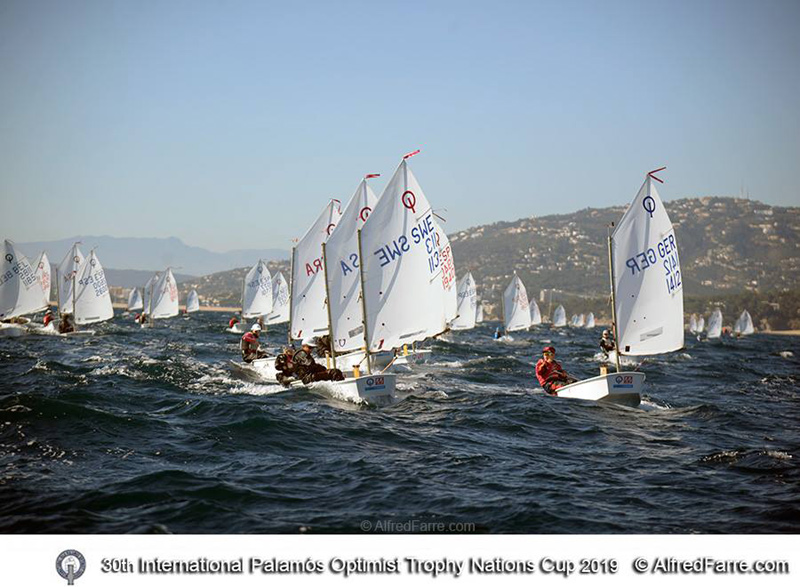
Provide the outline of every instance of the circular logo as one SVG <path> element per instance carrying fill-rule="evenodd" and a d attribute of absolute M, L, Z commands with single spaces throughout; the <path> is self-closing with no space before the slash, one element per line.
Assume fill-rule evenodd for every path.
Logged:
<path fill-rule="evenodd" d="M 366 381 L 366 385 L 368 386 L 372 386 L 374 382 L 374 381 L 372 378 L 368 378 Z"/>
<path fill-rule="evenodd" d="M 416 198 L 413 192 L 409 191 L 404 192 L 401 197 L 401 200 L 404 206 L 405 207 L 415 213 Z"/>
<path fill-rule="evenodd" d="M 92 258 L 90 261 L 90 265 L 93 267 L 94 267 L 98 264 L 97 263 L 96 259 Z"/>
<path fill-rule="evenodd" d="M 56 569 L 59 575 L 68 581 L 68 585 L 73 585 L 73 581 L 83 575 L 86 567 L 86 561 L 83 555 L 78 550 L 65 550 L 59 554 L 56 560 Z"/>
<path fill-rule="evenodd" d="M 80 259 L 77 255 L 73 257 L 73 261 L 76 263 L 80 263 Z"/>
<path fill-rule="evenodd" d="M 370 207 L 366 206 L 362 208 L 359 214 L 360 219 L 364 222 L 366 221 L 372 211 Z"/>
<path fill-rule="evenodd" d="M 646 196 L 643 200 L 642 204 L 644 209 L 650 215 L 651 219 L 656 208 L 656 204 L 654 198 L 651 196 Z"/>
<path fill-rule="evenodd" d="M 617 384 L 621 384 L 623 381 L 623 377 L 619 375 L 617 376 L 616 376 L 615 380 Z"/>
<path fill-rule="evenodd" d="M 7 254 L 6 253 L 5 258 L 8 263 L 12 263 L 14 258 L 15 257 L 11 254 Z"/>
<path fill-rule="evenodd" d="M 331 234 L 333 229 L 335 228 L 336 224 L 332 223 L 330 224 L 329 224 L 326 230 L 326 231 L 329 237 Z"/>

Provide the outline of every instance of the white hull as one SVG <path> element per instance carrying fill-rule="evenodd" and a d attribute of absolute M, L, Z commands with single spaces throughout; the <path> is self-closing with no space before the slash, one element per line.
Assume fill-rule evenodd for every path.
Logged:
<path fill-rule="evenodd" d="M 368 375 L 357 378 L 348 378 L 343 381 L 324 381 L 316 382 L 306 385 L 298 381 L 292 382 L 291 387 L 297 389 L 308 389 L 314 391 L 319 391 L 335 398 L 358 403 L 368 403 L 374 405 L 387 405 L 395 399 L 396 379 L 396 374 L 382 374 L 380 375 Z"/>
<path fill-rule="evenodd" d="M 423 363 L 427 362 L 432 356 L 432 350 L 428 349 L 410 351 L 406 354 L 403 354 L 403 351 L 398 351 L 397 357 L 393 364 L 396 365 L 409 365 Z"/>
<path fill-rule="evenodd" d="M 601 351 L 595 355 L 598 360 L 612 365 L 616 365 L 616 358 L 617 354 L 614 349 L 606 354 Z M 641 361 L 639 358 L 631 356 L 624 355 L 620 357 L 620 365 L 627 366 L 637 366 Z"/>
<path fill-rule="evenodd" d="M 249 330 L 246 325 L 247 324 L 237 323 L 232 327 L 224 329 L 229 333 L 236 334 L 243 334 Z"/>
<path fill-rule="evenodd" d="M 633 406 L 639 405 L 641 398 L 641 393 L 645 379 L 645 374 L 641 372 L 621 372 L 602 375 L 568 385 L 556 391 L 559 398 L 566 398 L 617 403 Z"/>
<path fill-rule="evenodd" d="M 511 335 L 506 334 L 496 339 L 494 339 L 498 342 L 506 343 L 511 342 L 515 340 Z"/>
<path fill-rule="evenodd" d="M 28 333 L 28 331 L 24 325 L 18 324 L 14 324 L 0 323 L 0 337 L 7 338 L 15 337 L 19 337 L 24 335 Z"/>

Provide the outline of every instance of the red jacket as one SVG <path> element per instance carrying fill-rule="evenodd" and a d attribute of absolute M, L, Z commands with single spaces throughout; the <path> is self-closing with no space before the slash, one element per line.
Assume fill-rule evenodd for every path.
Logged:
<path fill-rule="evenodd" d="M 565 378 L 568 377 L 566 373 L 558 362 L 554 360 L 549 363 L 543 358 L 537 362 L 535 371 L 539 383 L 544 387 L 545 383 L 549 377 L 555 374 L 561 375 Z M 550 380 L 551 384 L 555 378 Z"/>
<path fill-rule="evenodd" d="M 229 322 L 229 328 L 233 328 L 233 327 L 237 322 L 238 324 L 238 319 L 234 318 L 231 318 Z"/>
<path fill-rule="evenodd" d="M 44 317 L 43 322 L 44 326 L 51 324 L 49 323 L 53 321 L 53 317 L 52 314 L 46 314 Z"/>

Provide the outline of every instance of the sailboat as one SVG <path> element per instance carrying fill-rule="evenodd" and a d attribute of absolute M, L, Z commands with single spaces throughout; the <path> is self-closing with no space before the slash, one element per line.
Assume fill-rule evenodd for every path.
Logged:
<path fill-rule="evenodd" d="M 199 296 L 196 290 L 192 289 L 187 297 L 186 308 L 186 314 L 197 312 L 200 310 Z"/>
<path fill-rule="evenodd" d="M 504 291 L 502 299 L 503 318 L 505 333 L 499 340 L 509 341 L 513 340 L 509 333 L 529 328 L 531 324 L 531 318 L 526 288 L 515 271 L 511 281 Z"/>
<path fill-rule="evenodd" d="M 698 332 L 697 325 L 697 315 L 693 313 L 690 317 L 689 324 L 689 328 L 688 328 L 690 333 L 695 334 Z"/>
<path fill-rule="evenodd" d="M 281 271 L 272 279 L 273 301 L 272 310 L 266 318 L 266 323 L 269 325 L 288 322 L 290 309 L 289 300 L 289 288 L 287 282 Z"/>
<path fill-rule="evenodd" d="M 289 338 L 298 340 L 327 334 L 329 329 L 322 246 L 333 233 L 342 216 L 339 200 L 331 199 L 303 237 L 292 250 L 292 258 L 290 290 L 290 315 Z"/>
<path fill-rule="evenodd" d="M 538 325 L 542 324 L 542 318 L 540 308 L 535 300 L 530 300 L 530 308 L 531 322 L 531 326 Z"/>
<path fill-rule="evenodd" d="M 721 337 L 722 331 L 722 326 L 723 318 L 721 310 L 717 307 L 712 313 L 709 319 L 707 334 L 707 339 L 717 339 Z"/>
<path fill-rule="evenodd" d="M 476 323 L 477 311 L 477 295 L 475 282 L 471 272 L 467 272 L 458 283 L 457 290 L 458 303 L 456 319 L 451 323 L 450 328 L 453 330 L 465 330 L 474 328 Z"/>
<path fill-rule="evenodd" d="M 587 329 L 591 329 L 595 328 L 595 318 L 593 313 L 591 312 L 590 311 L 586 318 L 585 327 Z"/>
<path fill-rule="evenodd" d="M 236 324 L 231 328 L 227 329 L 229 332 L 242 334 L 248 330 L 247 320 L 269 314 L 272 310 L 273 297 L 272 286 L 272 277 L 264 260 L 259 260 L 247 273 L 243 278 L 242 289 L 241 321 Z"/>
<path fill-rule="evenodd" d="M 648 173 L 637 195 L 608 239 L 610 275 L 612 298 L 612 320 L 617 348 L 616 373 L 606 374 L 565 386 L 557 391 L 558 397 L 608 401 L 638 405 L 645 376 L 642 372 L 620 372 L 619 355 L 647 355 L 665 353 L 681 349 L 684 345 L 682 280 L 676 238 L 672 224 L 652 180 L 661 181 L 653 175 L 660 169 Z"/>
<path fill-rule="evenodd" d="M 6 240 L 2 271 L 0 275 L 0 320 L 6 321 L 11 320 L 46 309 L 49 304 L 43 296 L 41 283 L 34 268 L 25 255 L 18 251 L 11 241 Z M 17 337 L 26 334 L 27 330 L 23 324 L 4 322 L 0 322 L 0 337 Z"/>
<path fill-rule="evenodd" d="M 165 272 L 159 275 L 154 276 L 149 282 L 150 288 L 149 294 L 145 293 L 145 310 L 148 320 L 142 327 L 153 327 L 156 319 L 163 319 L 177 316 L 179 312 L 179 299 L 176 281 L 170 267 Z"/>
<path fill-rule="evenodd" d="M 753 334 L 755 331 L 752 319 L 748 311 L 744 310 L 738 319 L 734 326 L 734 333 L 740 336 L 743 336 Z"/>
<path fill-rule="evenodd" d="M 143 300 L 138 288 L 134 287 L 130 292 L 128 297 L 127 306 L 127 311 L 132 312 L 142 310 L 144 306 Z"/>
<path fill-rule="evenodd" d="M 72 314 L 77 327 L 102 322 L 113 318 L 114 314 L 107 282 L 105 276 L 104 271 L 94 250 L 93 249 L 81 265 L 74 277 L 73 292 L 74 290 Z M 93 334 L 94 331 L 81 331 L 76 329 L 76 331 L 68 334 Z"/>
<path fill-rule="evenodd" d="M 406 161 L 419 150 L 404 156 L 368 219 L 358 233 L 358 252 L 362 297 L 364 335 L 367 349 L 366 366 L 372 370 L 374 353 L 405 348 L 409 345 L 444 333 L 448 321 L 453 318 L 447 283 L 453 279 L 452 257 L 445 234 L 439 227 L 427 198 Z"/>
<path fill-rule="evenodd" d="M 704 318 L 701 314 L 698 318 L 696 326 L 696 332 L 699 336 L 704 330 L 705 326 L 705 322 Z"/>
<path fill-rule="evenodd" d="M 483 310 L 483 306 L 481 301 L 478 301 L 476 309 L 476 316 L 475 320 L 476 324 L 480 324 L 484 321 Z"/>
<path fill-rule="evenodd" d="M 65 315 L 71 314 L 73 308 L 75 275 L 84 261 L 84 256 L 79 247 L 77 241 L 67 253 L 62 261 L 56 269 L 56 284 L 57 304 L 60 320 Z"/>
<path fill-rule="evenodd" d="M 553 327 L 563 327 L 567 325 L 566 314 L 565 310 L 563 305 L 559 305 L 554 312 L 552 320 Z"/>

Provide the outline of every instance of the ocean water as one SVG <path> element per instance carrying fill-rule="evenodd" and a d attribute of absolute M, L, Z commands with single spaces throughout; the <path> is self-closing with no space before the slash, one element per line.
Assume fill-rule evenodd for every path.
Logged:
<path fill-rule="evenodd" d="M 3 533 L 360 533 L 365 524 L 472 524 L 477 533 L 798 533 L 800 522 L 800 338 L 759 334 L 739 340 L 699 342 L 687 336 L 686 350 L 647 360 L 638 367 L 647 374 L 643 405 L 634 408 L 547 397 L 536 385 L 532 367 L 544 343 L 553 343 L 564 368 L 580 377 L 597 375 L 596 345 L 601 329 L 554 329 L 544 326 L 502 344 L 492 340 L 493 322 L 431 343 L 433 361 L 399 373 L 397 403 L 379 408 L 354 404 L 324 394 L 242 380 L 227 363 L 238 356 L 238 337 L 225 332 L 226 315 L 204 313 L 160 322 L 155 329 L 142 330 L 125 316 L 99 326 L 96 337 L 0 339 L 0 529 Z M 285 326 L 271 327 L 266 340 L 273 348 L 285 339 Z"/>

